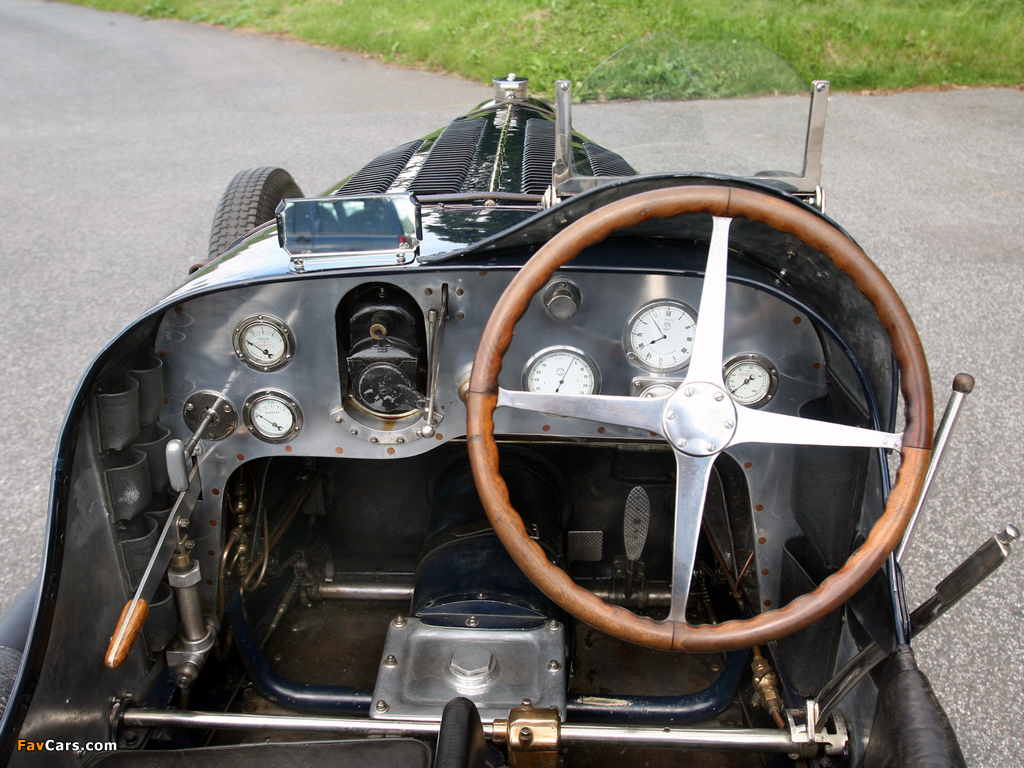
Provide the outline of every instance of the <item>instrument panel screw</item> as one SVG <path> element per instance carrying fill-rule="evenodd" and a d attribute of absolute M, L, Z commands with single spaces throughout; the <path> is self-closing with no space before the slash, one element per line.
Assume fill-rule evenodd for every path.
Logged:
<path fill-rule="evenodd" d="M 371 444 L 377 444 L 379 441 L 377 437 L 375 436 L 371 436 L 369 440 Z"/>
<path fill-rule="evenodd" d="M 684 396 L 688 397 L 692 397 L 694 393 L 693 389 L 689 387 L 688 387 L 683 392 Z"/>
<path fill-rule="evenodd" d="M 685 448 L 687 445 L 688 441 L 684 438 L 680 438 L 676 441 L 676 445 L 680 448 Z"/>
<path fill-rule="evenodd" d="M 384 713 L 388 712 L 390 708 L 388 704 L 383 700 L 378 700 L 375 704 L 374 708 L 377 713 Z"/>
<path fill-rule="evenodd" d="M 405 442 L 405 438 L 400 436 L 398 437 L 397 437 L 396 441 L 398 444 L 402 444 Z"/>
<path fill-rule="evenodd" d="M 735 425 L 734 421 L 730 419 L 725 422 L 725 428 L 730 430 L 734 428 L 736 426 Z"/>
<path fill-rule="evenodd" d="M 178 528 L 187 528 L 189 525 L 189 518 L 179 517 L 177 521 Z"/>
<path fill-rule="evenodd" d="M 186 411 L 193 411 L 195 406 L 194 407 L 194 403 L 190 402 L 188 404 L 187 402 L 185 407 Z"/>
<path fill-rule="evenodd" d="M 673 420 L 677 417 L 675 412 L 670 410 L 666 415 L 667 420 Z"/>
<path fill-rule="evenodd" d="M 710 442 L 706 443 L 706 450 L 709 452 L 713 452 L 716 450 L 716 446 L 714 442 Z"/>
<path fill-rule="evenodd" d="M 474 616 L 471 616 L 466 619 L 465 625 L 469 627 L 476 627 L 480 624 L 478 618 Z"/>
<path fill-rule="evenodd" d="M 392 624 L 397 628 L 401 628 L 406 626 L 407 622 L 406 618 L 402 616 L 398 616 L 393 620 Z"/>
<path fill-rule="evenodd" d="M 714 400 L 717 402 L 721 402 L 724 398 L 724 393 L 723 393 L 719 391 L 714 394 Z"/>
<path fill-rule="evenodd" d="M 548 665 L 548 669 L 552 671 L 558 671 L 561 667 L 560 663 L 556 660 L 551 660 Z"/>
<path fill-rule="evenodd" d="M 388 667 L 394 667 L 397 663 L 397 658 L 393 655 L 388 655 L 384 661 L 384 665 Z"/>
<path fill-rule="evenodd" d="M 552 619 L 547 622 L 547 628 L 552 631 L 557 631 L 562 627 L 559 621 Z"/>
<path fill-rule="evenodd" d="M 359 432 L 358 433 L 358 429 L 354 428 L 350 429 L 350 434 L 354 436 L 358 436 Z"/>

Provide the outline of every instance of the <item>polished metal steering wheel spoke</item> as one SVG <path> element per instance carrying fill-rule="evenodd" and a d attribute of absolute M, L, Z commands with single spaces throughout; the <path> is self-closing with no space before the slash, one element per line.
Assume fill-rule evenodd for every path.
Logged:
<path fill-rule="evenodd" d="M 726 302 L 728 247 L 731 218 L 713 217 L 713 228 L 694 337 L 694 344 L 686 377 L 686 381 L 704 381 L 723 386 L 723 352 Z"/>
<path fill-rule="evenodd" d="M 653 398 L 624 397 L 600 395 L 579 395 L 507 390 L 499 387 L 497 407 L 508 407 L 558 416 L 577 418 L 608 424 L 642 429 L 658 435 L 662 434 L 662 413 L 667 397 Z"/>
<path fill-rule="evenodd" d="M 902 450 L 902 433 L 891 433 L 758 410 L 737 405 L 737 428 L 731 444 L 754 443 L 880 448 Z"/>
<path fill-rule="evenodd" d="M 694 567 L 704 505 L 715 456 L 694 457 L 676 451 L 677 472 L 675 508 L 673 561 L 670 610 L 667 620 L 685 622 L 688 596 Z"/>

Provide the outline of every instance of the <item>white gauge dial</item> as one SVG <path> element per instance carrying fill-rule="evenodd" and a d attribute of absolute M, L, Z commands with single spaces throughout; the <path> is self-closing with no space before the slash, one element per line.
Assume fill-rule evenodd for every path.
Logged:
<path fill-rule="evenodd" d="M 696 313 L 689 307 L 679 302 L 668 300 L 660 300 L 641 307 L 633 315 L 627 324 L 623 340 L 627 357 L 637 365 L 648 370 L 661 372 L 677 370 L 688 364 L 693 349 L 696 321 Z"/>
<path fill-rule="evenodd" d="M 757 406 L 767 402 L 774 396 L 778 385 L 778 373 L 776 367 L 766 358 L 752 353 L 731 359 L 724 368 L 724 383 L 734 401 L 745 406 Z"/>
<path fill-rule="evenodd" d="M 526 391 L 568 394 L 597 394 L 600 390 L 600 373 L 596 364 L 590 356 L 580 350 L 567 347 L 553 347 L 538 352 L 528 361 L 523 373 L 523 387 Z"/>
<path fill-rule="evenodd" d="M 234 332 L 233 343 L 236 353 L 241 360 L 251 367 L 265 372 L 277 369 L 287 364 L 292 356 L 292 343 L 290 331 L 283 322 L 269 315 L 256 315 L 247 318 L 238 325 Z"/>
<path fill-rule="evenodd" d="M 274 390 L 263 390 L 252 395 L 245 403 L 243 411 L 246 426 L 253 435 L 265 441 L 274 443 L 287 442 L 297 435 L 302 425 L 301 413 L 296 402 L 285 393 Z"/>

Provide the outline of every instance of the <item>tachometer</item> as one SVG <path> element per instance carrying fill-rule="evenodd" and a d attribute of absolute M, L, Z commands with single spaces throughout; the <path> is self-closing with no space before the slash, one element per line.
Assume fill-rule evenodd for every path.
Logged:
<path fill-rule="evenodd" d="M 649 303 L 636 310 L 627 323 L 623 338 L 623 343 L 627 357 L 639 367 L 656 372 L 665 372 L 677 370 L 687 365 L 692 352 L 696 322 L 696 311 L 681 302 L 666 299 Z"/>
<path fill-rule="evenodd" d="M 760 355 L 752 353 L 738 356 L 731 359 L 724 366 L 724 382 L 728 391 L 735 402 L 750 407 L 756 407 L 768 402 L 775 395 L 779 382 L 778 371 L 771 361 Z"/>
<path fill-rule="evenodd" d="M 541 350 L 531 357 L 524 368 L 522 379 L 523 390 L 538 392 L 575 394 L 599 394 L 601 381 L 599 368 L 593 358 L 581 350 L 564 346 L 558 346 Z"/>

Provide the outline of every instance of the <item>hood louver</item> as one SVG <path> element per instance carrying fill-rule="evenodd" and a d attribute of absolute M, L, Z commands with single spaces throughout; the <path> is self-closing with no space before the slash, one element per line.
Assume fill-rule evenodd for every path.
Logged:
<path fill-rule="evenodd" d="M 445 129 L 435 141 L 415 178 L 409 186 L 409 191 L 419 194 L 452 194 L 461 191 L 470 169 L 484 128 L 485 120 L 480 118 L 465 120 L 456 120 Z"/>
<path fill-rule="evenodd" d="M 335 191 L 334 195 L 384 194 L 394 182 L 398 175 L 406 166 L 413 155 L 423 145 L 423 140 L 418 139 L 396 147 L 374 158 Z"/>
<path fill-rule="evenodd" d="M 584 147 L 591 165 L 594 176 L 611 176 L 615 177 L 628 176 L 636 176 L 637 172 L 629 163 L 618 154 L 595 144 L 585 142 Z"/>
<path fill-rule="evenodd" d="M 522 173 L 522 192 L 529 194 L 543 194 L 552 183 L 552 170 L 555 154 L 555 125 L 552 121 L 539 118 L 534 118 L 527 121 L 525 134 Z"/>

